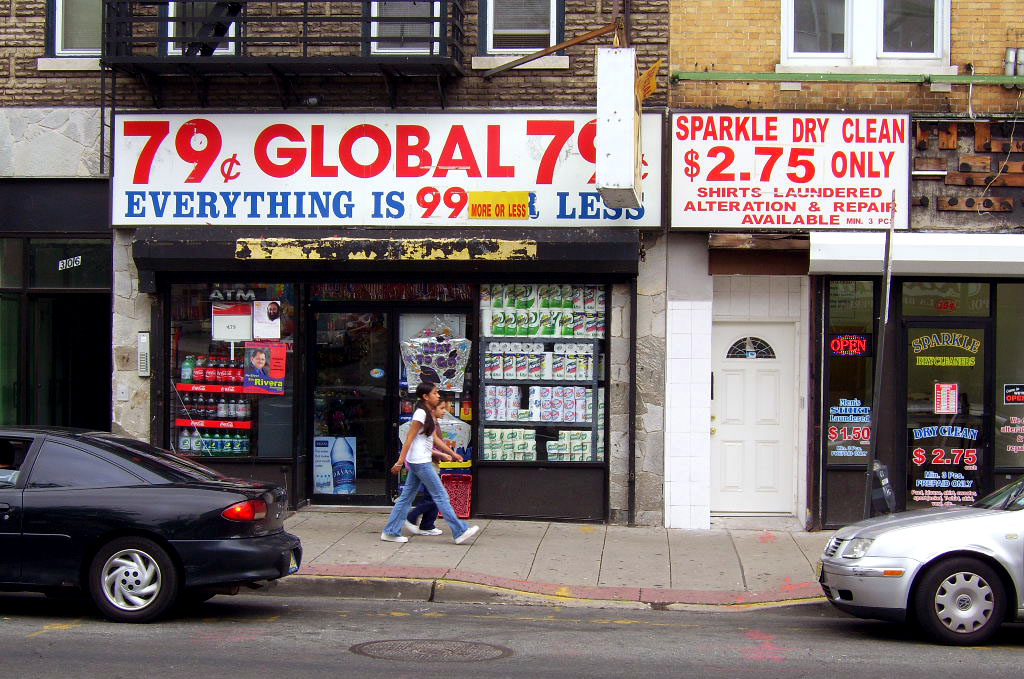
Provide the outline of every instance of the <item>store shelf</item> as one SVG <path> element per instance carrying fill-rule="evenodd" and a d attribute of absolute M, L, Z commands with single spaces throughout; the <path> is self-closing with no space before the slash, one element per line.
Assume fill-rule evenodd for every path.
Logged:
<path fill-rule="evenodd" d="M 600 384 L 600 380 L 578 380 L 572 381 L 568 380 L 546 379 L 511 379 L 487 378 L 486 384 L 517 386 L 584 386 L 593 388 Z"/>
<path fill-rule="evenodd" d="M 176 390 L 180 392 L 222 393 L 244 394 L 250 392 L 246 392 L 243 385 L 239 384 L 225 385 L 217 384 L 176 383 Z"/>
<path fill-rule="evenodd" d="M 174 422 L 176 427 L 186 427 L 216 429 L 235 429 L 248 430 L 252 428 L 252 421 L 228 420 L 200 420 L 177 418 Z"/>
<path fill-rule="evenodd" d="M 587 429 L 594 427 L 592 422 L 547 421 L 528 421 L 524 420 L 520 421 L 515 420 L 511 421 L 505 420 L 497 421 L 483 420 L 484 427 L 498 426 L 529 427 L 554 427 L 558 428 L 573 427 Z"/>
<path fill-rule="evenodd" d="M 584 462 L 576 461 L 533 460 L 529 461 L 501 460 L 491 460 L 480 459 L 474 460 L 474 464 L 481 466 L 496 467 L 530 467 L 534 468 L 545 467 L 571 467 L 575 468 L 579 467 L 600 468 L 605 466 L 605 461 L 588 461 Z"/>

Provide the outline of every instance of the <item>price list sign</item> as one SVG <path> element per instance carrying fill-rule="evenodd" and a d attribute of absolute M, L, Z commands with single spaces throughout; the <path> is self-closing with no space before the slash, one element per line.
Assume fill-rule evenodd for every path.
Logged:
<path fill-rule="evenodd" d="M 678 228 L 740 228 L 745 230 L 904 229 L 908 227 L 910 140 L 912 135 L 909 115 L 882 114 L 776 113 L 674 113 L 671 130 L 671 226 Z"/>

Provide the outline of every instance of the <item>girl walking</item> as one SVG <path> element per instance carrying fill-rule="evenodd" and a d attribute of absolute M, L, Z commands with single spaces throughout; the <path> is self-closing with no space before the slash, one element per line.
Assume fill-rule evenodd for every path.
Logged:
<path fill-rule="evenodd" d="M 387 523 L 381 535 L 381 540 L 393 542 L 407 542 L 408 538 L 402 535 L 402 530 L 413 500 L 422 485 L 452 530 L 454 541 L 458 545 L 470 539 L 479 532 L 479 526 L 466 524 L 457 517 L 451 506 L 449 496 L 432 464 L 432 456 L 435 446 L 446 454 L 455 455 L 441 437 L 432 413 L 442 399 L 435 384 L 421 382 L 416 389 L 417 401 L 411 423 L 398 460 L 391 470 L 393 474 L 399 474 L 403 466 L 408 466 L 409 475 L 402 492 L 391 512 Z"/>

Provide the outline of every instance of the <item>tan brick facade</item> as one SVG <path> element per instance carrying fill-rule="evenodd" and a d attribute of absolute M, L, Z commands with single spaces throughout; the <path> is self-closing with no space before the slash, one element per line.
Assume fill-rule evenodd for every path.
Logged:
<path fill-rule="evenodd" d="M 714 71 L 718 72 L 775 73 L 781 50 L 781 2 L 777 0 L 671 0 L 671 32 L 669 73 Z M 907 110 L 919 113 L 966 115 L 968 111 L 968 85 L 952 85 L 952 92 L 933 92 L 929 84 L 819 83 L 804 82 L 800 91 L 783 91 L 778 82 L 683 81 L 670 87 L 670 106 L 678 108 L 700 108 L 733 107 L 754 109 L 857 110 L 870 111 Z M 1005 47 L 1024 46 L 1024 30 L 1019 26 L 1024 3 L 969 0 L 952 0 L 951 23 L 951 65 L 957 66 L 959 74 L 970 74 L 969 63 L 978 75 L 1002 75 Z M 975 113 L 985 115 L 1014 112 L 1019 107 L 1019 91 L 1009 91 L 998 85 L 975 85 L 971 104 Z"/>

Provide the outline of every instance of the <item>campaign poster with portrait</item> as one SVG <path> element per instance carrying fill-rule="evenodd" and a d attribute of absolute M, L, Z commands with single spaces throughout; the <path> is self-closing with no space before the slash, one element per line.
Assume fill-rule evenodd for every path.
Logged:
<path fill-rule="evenodd" d="M 245 342 L 245 361 L 243 385 L 245 393 L 251 393 L 269 395 L 283 395 L 286 371 L 287 345 L 283 343 L 269 343 Z"/>
<path fill-rule="evenodd" d="M 253 301 L 252 328 L 253 340 L 281 339 L 281 302 L 276 300 L 269 301 Z"/>

